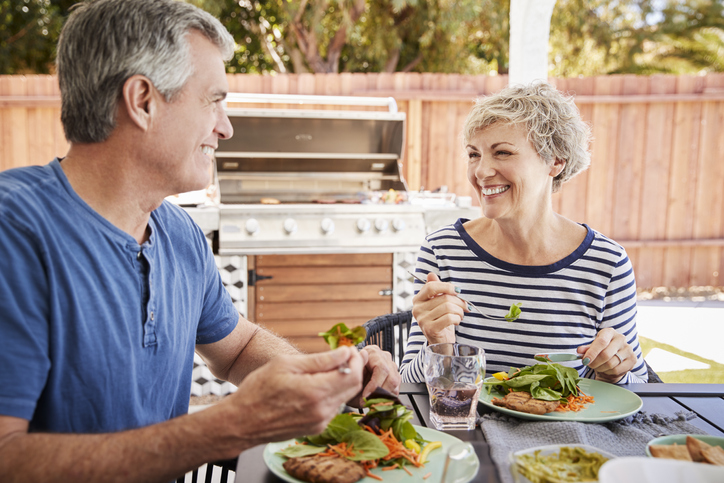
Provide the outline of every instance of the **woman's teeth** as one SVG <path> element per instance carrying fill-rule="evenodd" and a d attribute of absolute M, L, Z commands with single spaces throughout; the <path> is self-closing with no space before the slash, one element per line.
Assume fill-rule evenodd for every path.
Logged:
<path fill-rule="evenodd" d="M 501 193 L 508 190 L 510 186 L 501 186 L 503 187 L 489 188 L 483 188 L 482 191 L 484 195 L 488 196 L 496 194 Z"/>
<path fill-rule="evenodd" d="M 202 146 L 201 149 L 202 153 L 210 157 L 213 157 L 214 153 L 214 149 L 212 147 L 208 146 Z"/>

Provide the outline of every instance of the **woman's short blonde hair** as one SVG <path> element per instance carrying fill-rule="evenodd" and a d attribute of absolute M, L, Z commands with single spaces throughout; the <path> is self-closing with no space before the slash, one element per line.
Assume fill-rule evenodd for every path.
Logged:
<path fill-rule="evenodd" d="M 566 96 L 549 84 L 542 82 L 536 82 L 528 85 L 509 86 L 492 95 L 477 99 L 464 124 L 463 133 L 465 144 L 480 130 L 499 122 L 515 124 L 525 124 L 529 138 L 539 155 L 546 163 L 551 164 L 557 159 L 565 161 L 564 169 L 553 179 L 552 192 L 558 191 L 563 183 L 587 168 L 590 164 L 589 146 L 592 138 L 590 128 L 581 118 L 580 113 L 570 96 Z"/>

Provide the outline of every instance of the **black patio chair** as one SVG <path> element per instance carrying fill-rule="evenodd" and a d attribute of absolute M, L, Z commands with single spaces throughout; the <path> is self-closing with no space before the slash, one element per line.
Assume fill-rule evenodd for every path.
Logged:
<path fill-rule="evenodd" d="M 651 383 L 662 383 L 664 382 L 656 372 L 652 369 L 648 363 L 644 360 L 648 373 L 648 382 Z"/>
<path fill-rule="evenodd" d="M 400 312 L 387 314 L 376 317 L 363 324 L 367 332 L 366 339 L 357 347 L 361 348 L 367 345 L 378 345 L 381 349 L 391 353 L 393 359 L 399 366 L 404 355 L 406 341 L 410 330 L 412 319 L 411 310 Z M 644 360 L 648 373 L 650 383 L 662 383 L 664 382 L 656 372 Z"/>
<path fill-rule="evenodd" d="M 377 345 L 383 350 L 391 353 L 393 360 L 399 365 L 404 355 L 405 346 L 410 329 L 412 320 L 411 310 L 407 311 L 387 314 L 376 317 L 363 324 L 367 332 L 367 336 L 363 342 L 359 344 L 359 348 L 369 345 Z"/>
<path fill-rule="evenodd" d="M 220 479 L 216 481 L 223 483 L 233 483 L 235 479 L 235 474 L 237 462 L 236 458 L 232 459 L 216 461 L 205 465 L 190 472 L 176 480 L 176 483 L 202 483 L 199 479 L 199 470 L 205 466 L 206 466 L 206 471 L 204 481 L 203 483 L 212 483 L 213 479 L 214 468 L 220 468 Z M 188 482 L 186 479 L 190 474 L 190 479 Z"/>

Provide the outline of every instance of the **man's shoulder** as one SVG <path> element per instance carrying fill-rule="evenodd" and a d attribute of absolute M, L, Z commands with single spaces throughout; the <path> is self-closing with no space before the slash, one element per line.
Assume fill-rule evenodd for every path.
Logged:
<path fill-rule="evenodd" d="M 0 200 L 19 196 L 23 196 L 35 189 L 41 189 L 42 185 L 53 179 L 52 170 L 49 169 L 50 165 L 40 166 L 29 166 L 13 168 L 0 172 Z"/>
<path fill-rule="evenodd" d="M 15 168 L 0 172 L 0 214 L 4 211 L 17 212 L 20 208 L 24 211 L 30 210 L 32 206 L 37 205 L 43 197 L 42 194 L 47 193 L 49 184 L 58 181 L 50 164 L 43 166 L 31 166 Z"/>

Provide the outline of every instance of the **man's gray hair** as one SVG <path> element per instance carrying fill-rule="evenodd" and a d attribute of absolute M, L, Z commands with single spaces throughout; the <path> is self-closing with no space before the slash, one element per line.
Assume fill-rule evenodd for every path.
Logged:
<path fill-rule="evenodd" d="M 59 42 L 56 63 L 61 95 L 61 119 L 68 142 L 95 143 L 105 141 L 116 126 L 118 104 L 125 81 L 133 75 L 142 75 L 148 78 L 169 103 L 180 90 L 193 73 L 187 36 L 192 29 L 198 31 L 219 48 L 222 58 L 227 62 L 234 53 L 234 39 L 216 18 L 195 6 L 177 0 L 99 0 L 81 4 L 73 10 L 62 31 Z"/>
<path fill-rule="evenodd" d="M 538 154 L 546 163 L 551 164 L 557 159 L 565 161 L 564 169 L 553 179 L 552 192 L 558 191 L 563 183 L 588 167 L 591 159 L 589 148 L 592 137 L 590 128 L 581 118 L 578 110 L 571 97 L 565 96 L 549 84 L 542 82 L 535 82 L 528 85 L 509 86 L 494 94 L 478 99 L 468 116 L 463 127 L 463 137 L 466 145 L 476 132 L 498 122 L 524 125 L 531 141 Z"/>

